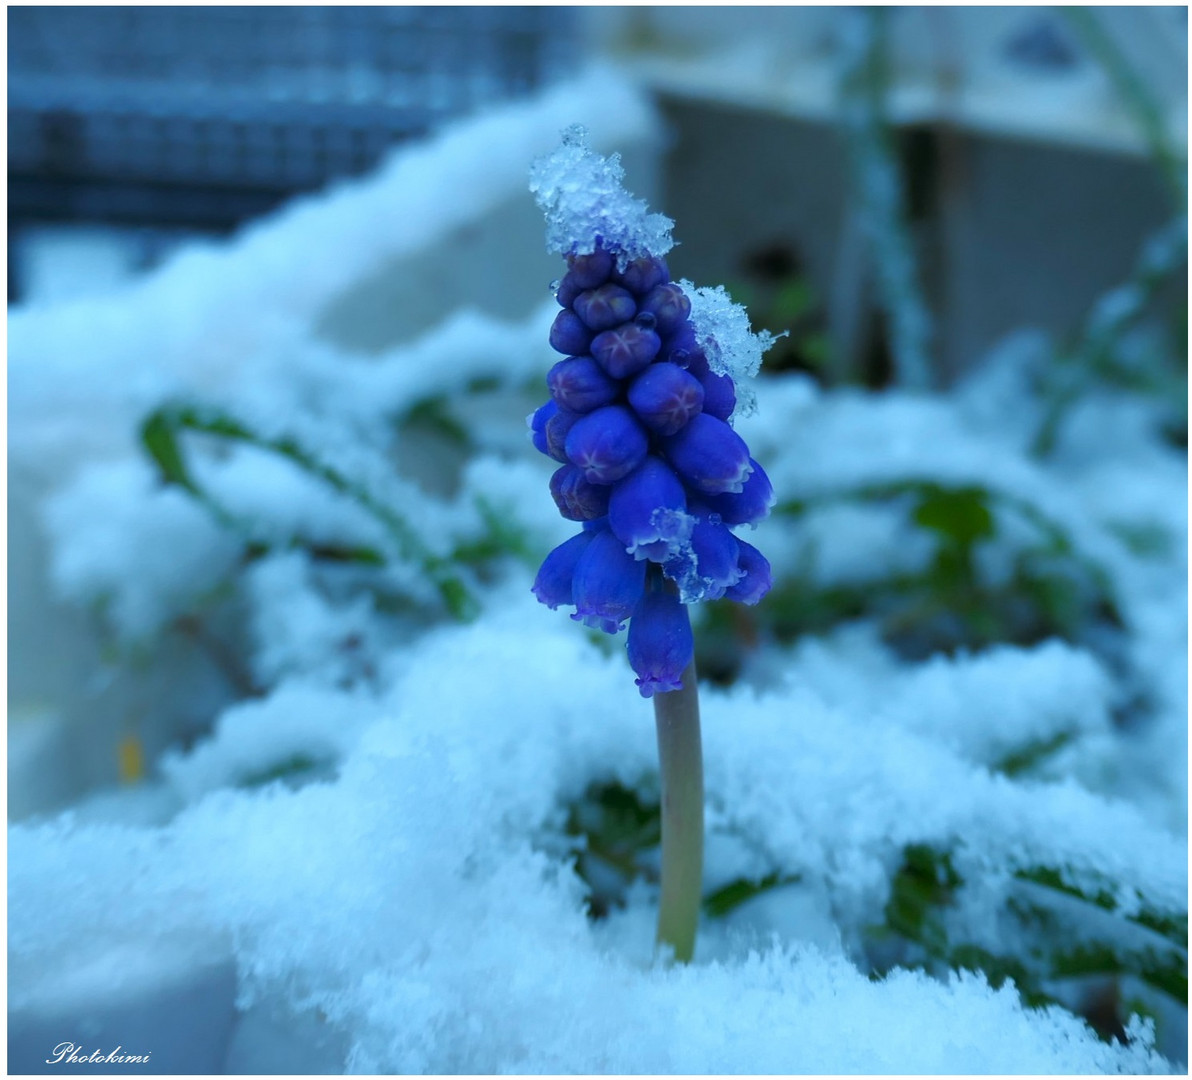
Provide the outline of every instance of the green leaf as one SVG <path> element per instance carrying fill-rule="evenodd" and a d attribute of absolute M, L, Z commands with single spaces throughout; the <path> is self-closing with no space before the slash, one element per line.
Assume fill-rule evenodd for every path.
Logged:
<path fill-rule="evenodd" d="M 1111 522 L 1108 527 L 1129 549 L 1134 554 L 1143 558 L 1159 558 L 1167 556 L 1172 551 L 1172 537 L 1168 530 L 1159 525 L 1147 523 Z"/>
<path fill-rule="evenodd" d="M 1063 730 L 1046 738 L 1032 742 L 1010 753 L 992 766 L 993 770 L 1012 777 L 1028 772 L 1044 760 L 1072 742 L 1077 734 L 1071 730 Z"/>
<path fill-rule="evenodd" d="M 996 530 L 993 517 L 987 504 L 988 493 L 977 487 L 948 488 L 933 487 L 922 494 L 912 516 L 917 524 L 938 534 L 959 547 L 967 548 L 979 541 L 993 536 Z"/>
<path fill-rule="evenodd" d="M 1091 942 L 1070 949 L 1053 953 L 1051 957 L 1052 971 L 1056 977 L 1082 977 L 1092 975 L 1112 975 L 1133 974 L 1149 985 L 1186 1005 L 1188 998 L 1187 958 L 1170 954 L 1161 956 L 1151 948 L 1134 954 L 1117 950 L 1105 943 Z"/>
<path fill-rule="evenodd" d="M 327 767 L 331 762 L 316 759 L 301 753 L 296 753 L 290 757 L 264 769 L 246 774 L 238 780 L 238 787 L 255 788 L 280 780 L 294 780 L 303 778 L 316 771 Z"/>
<path fill-rule="evenodd" d="M 217 410 L 186 406 L 165 406 L 152 413 L 142 425 L 142 440 L 167 481 L 181 484 L 207 506 L 224 523 L 245 532 L 243 525 L 237 522 L 194 482 L 186 467 L 178 432 L 188 430 L 242 442 L 280 455 L 362 507 L 384 527 L 400 556 L 419 565 L 434 583 L 447 610 L 460 621 L 473 619 L 481 609 L 471 592 L 451 567 L 450 561 L 433 555 L 405 519 L 391 506 L 376 499 L 365 488 L 322 461 L 291 437 L 271 438 L 259 434 L 234 417 Z M 375 565 L 382 554 L 366 547 L 354 550 L 360 561 Z M 250 554 L 255 557 L 268 550 L 269 546 L 250 536 Z M 290 546 L 298 546 L 302 541 L 294 539 Z"/>
<path fill-rule="evenodd" d="M 463 448 L 470 448 L 473 441 L 468 430 L 451 411 L 448 401 L 442 395 L 423 399 L 417 402 L 406 411 L 403 422 L 410 426 L 422 426 L 440 434 L 453 443 Z"/>
<path fill-rule="evenodd" d="M 886 925 L 895 932 L 921 945 L 932 955 L 939 957 L 946 956 L 948 943 L 939 909 L 951 904 L 955 891 L 963 882 L 955 870 L 947 853 L 939 852 L 927 845 L 908 845 L 904 850 L 903 864 L 892 879 L 890 897 L 885 909 Z"/>
<path fill-rule="evenodd" d="M 142 424 L 140 438 L 145 450 L 158 466 L 163 482 L 181 486 L 196 494 L 197 489 L 188 472 L 175 433 L 175 427 L 167 412 L 159 410 L 150 415 Z"/>
<path fill-rule="evenodd" d="M 1067 882 L 1058 868 L 1045 866 L 1037 866 L 1018 870 L 1013 874 L 1016 878 L 1077 899 L 1111 913 L 1118 913 L 1118 905 L 1114 893 L 1103 887 L 1092 894 Z M 1161 914 L 1154 908 L 1144 903 L 1138 912 L 1122 916 L 1128 921 L 1153 931 L 1185 951 L 1188 944 L 1186 911 L 1181 915 Z"/>
<path fill-rule="evenodd" d="M 778 887 L 796 883 L 801 880 L 801 875 L 785 875 L 778 871 L 774 871 L 757 881 L 741 878 L 727 884 L 705 896 L 703 900 L 703 910 L 709 917 L 722 917 L 755 897 Z"/>
<path fill-rule="evenodd" d="M 655 877 L 653 866 L 661 840 L 660 804 L 617 781 L 594 783 L 569 807 L 564 832 L 576 841 L 576 873 L 588 885 L 588 911 L 593 918 L 601 918 L 613 907 L 623 905 L 625 889 L 639 877 Z"/>

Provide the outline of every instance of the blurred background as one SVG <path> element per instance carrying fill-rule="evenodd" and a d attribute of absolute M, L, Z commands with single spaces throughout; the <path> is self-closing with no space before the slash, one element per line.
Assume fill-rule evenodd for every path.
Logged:
<path fill-rule="evenodd" d="M 374 168 L 389 149 L 494 101 L 525 95 L 563 76 L 578 54 L 578 14 L 566 8 L 301 7 L 23 7 L 9 13 L 9 298 L 60 296 L 91 288 L 150 267 L 186 235 L 227 232 L 295 195 Z"/>
<path fill-rule="evenodd" d="M 294 196 L 370 170 L 392 149 L 497 101 L 526 97 L 604 57 L 626 64 L 655 94 L 669 127 L 655 195 L 684 229 L 675 265 L 692 279 L 734 282 L 762 324 L 800 326 L 770 364 L 833 369 L 881 382 L 896 362 L 919 369 L 929 348 L 924 329 L 889 322 L 877 293 L 900 289 L 932 314 L 935 373 L 945 379 L 1024 322 L 1067 334 L 1096 296 L 1130 272 L 1142 239 L 1183 206 L 1187 64 L 1186 8 L 898 7 L 874 12 L 840 8 L 20 7 L 9 12 L 9 302 L 52 300 L 95 293 L 152 267 L 189 235 L 226 233 Z M 914 253 L 918 271 L 875 284 L 865 238 L 876 230 L 886 247 Z M 889 161 L 863 161 L 864 132 L 876 127 L 888 136 Z M 896 169 L 898 191 L 887 199 L 880 190 L 885 164 Z"/>

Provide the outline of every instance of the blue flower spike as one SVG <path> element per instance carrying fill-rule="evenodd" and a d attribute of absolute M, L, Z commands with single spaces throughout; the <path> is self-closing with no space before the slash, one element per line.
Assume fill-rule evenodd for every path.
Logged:
<path fill-rule="evenodd" d="M 672 278 L 664 258 L 673 246 L 671 221 L 625 191 L 618 155 L 604 158 L 590 150 L 583 129 L 571 128 L 557 150 L 534 163 L 530 186 L 547 219 L 547 249 L 565 258 L 568 270 L 555 288 L 560 309 L 549 332 L 549 345 L 566 356 L 546 376 L 550 400 L 529 419 L 536 448 L 563 464 L 552 476 L 550 490 L 563 517 L 578 523 L 582 532 L 547 555 L 532 590 L 548 607 L 574 606 L 573 620 L 614 635 L 629 624 L 627 653 L 641 696 L 654 699 L 663 790 L 661 888 L 657 942 L 683 963 L 693 955 L 702 868 L 702 758 L 690 604 L 720 598 L 756 605 L 771 587 L 771 571 L 763 555 L 731 531 L 765 518 L 774 500 L 771 483 L 732 424 L 751 410 L 753 397 L 746 380 L 756 374 L 773 335 L 752 333 L 745 311 L 718 288 L 700 288 Z"/>

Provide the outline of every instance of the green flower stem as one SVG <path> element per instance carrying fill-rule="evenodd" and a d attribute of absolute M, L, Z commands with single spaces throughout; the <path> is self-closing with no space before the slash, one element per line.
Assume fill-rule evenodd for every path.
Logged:
<path fill-rule="evenodd" d="M 660 759 L 662 856 L 660 905 L 656 945 L 670 947 L 677 962 L 689 962 L 693 955 L 701 898 L 703 859 L 704 791 L 698 691 L 694 659 L 682 674 L 682 689 L 653 696 Z"/>

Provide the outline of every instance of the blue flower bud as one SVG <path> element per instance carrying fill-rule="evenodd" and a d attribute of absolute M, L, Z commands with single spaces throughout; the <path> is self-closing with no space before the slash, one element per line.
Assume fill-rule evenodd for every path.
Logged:
<path fill-rule="evenodd" d="M 705 401 L 703 411 L 719 419 L 728 420 L 736 404 L 735 384 L 731 376 L 718 374 L 711 371 L 705 353 L 697 345 L 694 351 L 689 354 L 687 370 L 699 380 L 705 391 Z"/>
<path fill-rule="evenodd" d="M 619 286 L 610 283 L 601 286 L 597 289 L 582 292 L 574 301 L 573 310 L 591 331 L 597 332 L 608 330 L 632 319 L 637 312 L 637 305 L 633 296 L 627 291 Z"/>
<path fill-rule="evenodd" d="M 556 317 L 549 333 L 549 343 L 554 350 L 566 354 L 582 354 L 587 352 L 592 340 L 592 333 L 577 314 L 569 310 L 562 310 Z"/>
<path fill-rule="evenodd" d="M 580 418 L 580 414 L 558 407 L 545 423 L 544 432 L 548 456 L 562 463 L 568 463 L 569 460 L 565 449 L 566 439 L 571 429 Z"/>
<path fill-rule="evenodd" d="M 688 368 L 697 377 L 707 368 L 704 354 L 697 341 L 691 321 L 684 320 L 675 331 L 665 337 L 659 351 L 659 360 L 672 362 L 681 367 Z M 697 364 L 702 364 L 702 369 L 698 368 Z"/>
<path fill-rule="evenodd" d="M 698 379 L 704 392 L 703 401 L 703 411 L 716 418 L 727 421 L 734 411 L 736 404 L 735 384 L 731 376 L 709 372 Z"/>
<path fill-rule="evenodd" d="M 592 540 L 594 534 L 582 531 L 554 549 L 546 556 L 531 589 L 538 600 L 553 610 L 562 605 L 574 605 L 573 586 L 574 572 L 580 558 Z"/>
<path fill-rule="evenodd" d="M 753 470 L 740 493 L 726 493 L 707 497 L 707 506 L 720 516 L 726 525 L 755 524 L 767 517 L 775 501 L 772 485 L 766 473 L 754 459 L 749 458 Z"/>
<path fill-rule="evenodd" d="M 663 440 L 666 455 L 677 472 L 698 491 L 708 494 L 718 494 L 726 492 L 740 493 L 753 468 L 747 446 L 738 434 L 725 422 L 701 412 L 693 417 L 678 433 Z"/>
<path fill-rule="evenodd" d="M 644 595 L 633 613 L 628 636 L 628 654 L 631 666 L 638 676 L 635 681 L 643 697 L 651 697 L 656 693 L 682 689 L 682 674 L 694 657 L 694 641 L 687 609 L 677 598 L 667 592 L 652 591 Z"/>
<path fill-rule="evenodd" d="M 569 274 L 581 290 L 596 288 L 608 280 L 615 268 L 614 258 L 610 252 L 599 249 L 590 254 L 568 256 Z"/>
<path fill-rule="evenodd" d="M 662 259 L 646 256 L 629 262 L 624 271 L 614 273 L 613 279 L 636 295 L 643 296 L 658 285 L 669 282 L 670 278 L 668 267 Z"/>
<path fill-rule="evenodd" d="M 639 306 L 639 310 L 651 312 L 656 318 L 659 335 L 670 334 L 677 330 L 690 314 L 690 301 L 678 284 L 663 284 L 655 287 L 646 295 Z"/>
<path fill-rule="evenodd" d="M 594 484 L 610 484 L 624 477 L 640 464 L 648 451 L 648 439 L 642 427 L 625 406 L 609 405 L 578 418 L 567 434 L 565 443 L 566 457 L 583 471 L 587 479 Z"/>
<path fill-rule="evenodd" d="M 694 520 L 686 513 L 686 494 L 682 484 L 672 470 L 658 457 L 649 454 L 637 469 L 614 485 L 608 503 L 609 525 L 613 533 L 636 559 L 646 559 L 661 563 L 675 554 L 688 541 Z"/>
<path fill-rule="evenodd" d="M 591 343 L 591 354 L 612 378 L 623 379 L 635 374 L 648 366 L 657 354 L 660 346 L 658 333 L 629 322 L 615 329 L 599 333 Z"/>
<path fill-rule="evenodd" d="M 563 308 L 571 308 L 575 300 L 584 289 L 576 281 L 573 273 L 567 273 L 559 283 L 555 295 L 557 301 Z"/>
<path fill-rule="evenodd" d="M 557 413 L 558 407 L 555 401 L 551 400 L 540 407 L 532 414 L 527 417 L 527 424 L 531 431 L 533 446 L 545 455 L 552 456 L 545 432 L 545 427 L 550 418 Z"/>
<path fill-rule="evenodd" d="M 576 563 L 573 579 L 573 595 L 577 611 L 572 618 L 594 628 L 610 633 L 619 632 L 636 607 L 644 592 L 645 585 L 646 563 L 637 560 L 627 553 L 624 546 L 610 531 L 599 531 L 579 534 L 592 538 Z"/>
<path fill-rule="evenodd" d="M 635 380 L 628 391 L 628 402 L 644 424 L 659 435 L 673 435 L 688 422 L 690 418 L 701 411 L 705 391 L 698 380 L 672 362 L 650 364 Z"/>
<path fill-rule="evenodd" d="M 585 413 L 613 402 L 619 396 L 621 389 L 619 383 L 610 377 L 591 356 L 573 356 L 556 363 L 547 375 L 547 384 L 554 401 L 564 408 L 577 413 Z"/>
<path fill-rule="evenodd" d="M 578 467 L 567 463 L 552 475 L 550 483 L 551 493 L 563 517 L 575 521 L 586 521 L 602 518 L 608 513 L 610 490 L 608 486 L 590 484 Z"/>
<path fill-rule="evenodd" d="M 750 605 L 758 603 L 770 590 L 772 583 L 771 566 L 760 551 L 745 541 L 738 539 L 739 552 L 738 567 L 744 574 L 737 582 L 726 590 L 725 595 L 728 599 Z"/>
<path fill-rule="evenodd" d="M 665 574 L 679 585 L 682 600 L 686 603 L 717 599 L 724 596 L 728 588 L 736 584 L 745 572 L 738 567 L 739 542 L 715 513 L 704 506 L 693 504 L 688 508 L 696 516 L 688 547 L 664 565 Z"/>

